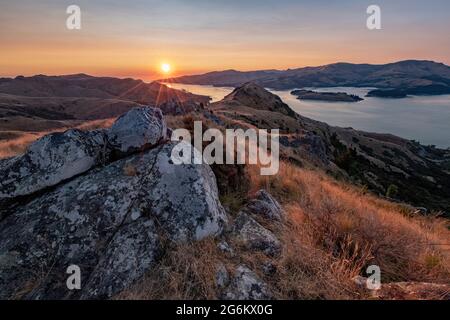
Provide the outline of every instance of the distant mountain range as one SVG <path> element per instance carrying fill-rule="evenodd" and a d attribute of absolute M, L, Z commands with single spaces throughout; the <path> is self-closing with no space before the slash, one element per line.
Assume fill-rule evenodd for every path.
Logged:
<path fill-rule="evenodd" d="M 169 82 L 191 84 L 235 87 L 251 81 L 267 88 L 282 90 L 309 87 L 333 87 L 337 86 L 358 87 L 373 87 L 381 89 L 400 89 L 409 94 L 425 95 L 430 94 L 450 94 L 450 67 L 444 64 L 431 61 L 407 60 L 398 62 L 380 65 L 364 64 L 338 63 L 315 67 L 307 67 L 282 71 L 278 70 L 268 70 L 243 72 L 234 70 L 219 71 L 198 75 L 177 77 L 163 80 Z"/>
<path fill-rule="evenodd" d="M 0 93 L 3 93 L 20 96 L 35 97 L 76 97 L 126 100 L 149 104 L 158 104 L 173 99 L 175 92 L 178 100 L 183 101 L 194 99 L 206 100 L 203 97 L 169 88 L 157 82 L 146 83 L 141 80 L 132 79 L 130 78 L 122 79 L 110 77 L 96 77 L 84 74 L 73 74 L 75 75 L 55 76 L 38 75 L 30 77 L 19 76 L 15 78 L 0 78 Z"/>
<path fill-rule="evenodd" d="M 193 109 L 197 105 L 209 103 L 209 97 L 192 94 L 187 92 L 170 88 L 158 82 L 146 83 L 140 80 L 90 76 L 85 74 L 73 74 L 75 75 L 55 76 L 37 75 L 32 77 L 0 78 L 0 132 L 12 130 L 33 131 L 51 130 L 75 125 L 82 121 L 104 119 L 117 117 L 135 106 L 142 105 L 157 106 L 167 113 L 176 113 L 182 108 Z"/>

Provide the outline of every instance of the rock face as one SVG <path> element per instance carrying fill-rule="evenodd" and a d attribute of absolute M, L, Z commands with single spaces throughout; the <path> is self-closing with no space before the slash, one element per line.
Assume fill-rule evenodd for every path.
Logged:
<path fill-rule="evenodd" d="M 25 200 L 18 201 L 0 221 L 0 298 L 51 299 L 90 299 L 111 297 L 132 284 L 150 270 L 161 254 L 164 242 L 192 241 L 219 234 L 227 220 L 225 212 L 219 201 L 215 178 L 208 165 L 176 165 L 171 163 L 170 156 L 175 143 L 166 143 L 112 162 L 103 166 L 95 166 L 96 161 L 89 162 L 92 169 L 80 175 L 70 174 L 65 176 L 63 168 L 71 168 L 69 160 L 65 160 L 65 166 L 56 167 L 66 179 L 72 178 L 43 193 L 34 194 Z M 139 108 L 121 118 L 113 131 L 116 137 L 126 137 L 129 131 L 125 130 L 125 122 L 137 130 L 135 137 L 147 137 L 139 140 L 143 148 L 148 148 L 164 137 L 165 125 L 155 120 L 159 113 L 148 108 Z M 69 290 L 65 283 L 69 275 L 65 272 L 70 265 L 79 265 L 81 272 L 81 290 Z M 100 132 L 92 132 L 85 135 L 95 137 L 98 144 L 92 145 L 92 154 L 101 153 L 105 135 Z M 115 139 L 115 148 L 127 152 L 138 147 L 138 143 L 129 144 L 120 139 Z M 46 154 L 59 154 L 63 160 L 62 153 L 51 150 L 48 137 L 39 142 L 49 148 L 41 157 L 44 161 Z M 1 168 L 5 168 L 12 159 L 1 161 Z M 85 144 L 81 143 L 81 155 L 87 154 Z M 62 138 L 71 140 L 73 133 L 66 133 Z M 135 126 L 130 119 L 139 119 Z"/>
<path fill-rule="evenodd" d="M 235 300 L 264 300 L 271 299 L 272 296 L 266 284 L 260 280 L 258 276 L 252 271 L 245 266 L 239 265 L 237 269 L 231 282 L 224 295 L 224 299 Z"/>

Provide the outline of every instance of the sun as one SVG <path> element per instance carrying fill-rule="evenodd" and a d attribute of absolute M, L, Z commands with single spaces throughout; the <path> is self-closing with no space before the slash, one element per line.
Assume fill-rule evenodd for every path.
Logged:
<path fill-rule="evenodd" d="M 170 73 L 171 69 L 171 65 L 167 63 L 162 63 L 161 66 L 161 71 L 165 74 L 166 74 Z"/>

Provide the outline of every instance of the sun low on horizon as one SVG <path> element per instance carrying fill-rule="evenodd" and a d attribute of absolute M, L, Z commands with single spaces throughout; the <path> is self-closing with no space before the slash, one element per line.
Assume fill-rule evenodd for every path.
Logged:
<path fill-rule="evenodd" d="M 167 62 L 162 62 L 164 63 L 161 63 L 159 68 L 161 73 L 165 75 L 169 75 L 171 73 L 172 69 L 172 68 L 171 64 Z"/>

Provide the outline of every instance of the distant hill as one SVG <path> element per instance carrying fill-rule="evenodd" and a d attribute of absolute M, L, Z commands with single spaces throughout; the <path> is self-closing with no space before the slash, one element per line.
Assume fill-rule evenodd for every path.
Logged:
<path fill-rule="evenodd" d="M 197 105 L 209 103 L 209 97 L 192 94 L 187 92 L 170 88 L 158 82 L 146 83 L 140 80 L 90 76 L 85 74 L 76 74 L 63 76 L 52 76 L 38 75 L 30 77 L 0 78 L 0 131 L 18 130 L 23 131 L 42 131 L 79 125 L 80 120 L 94 120 L 112 118 L 119 116 L 133 107 L 140 105 L 157 106 L 168 113 L 183 113 L 183 108 L 190 112 Z"/>
<path fill-rule="evenodd" d="M 276 111 L 281 113 L 295 118 L 296 114 L 293 110 L 284 103 L 282 101 L 278 96 L 272 94 L 263 88 L 251 82 L 248 82 L 232 91 L 230 94 L 224 97 L 223 101 L 228 102 L 241 104 L 250 107 L 260 110 L 272 111 Z"/>
<path fill-rule="evenodd" d="M 0 79 L 0 93 L 4 93 L 14 95 L 32 97 L 75 97 L 92 98 L 115 99 L 127 100 L 141 103 L 152 104 L 159 104 L 175 98 L 181 101 L 185 101 L 195 99 L 204 101 L 208 101 L 208 98 L 169 88 L 158 82 L 146 83 L 141 80 L 138 80 L 129 78 L 123 79 L 108 77 L 96 77 L 83 74 L 74 74 L 76 75 L 58 76 L 51 76 L 39 75 L 28 77 L 4 78 Z"/>
<path fill-rule="evenodd" d="M 272 70 L 241 72 L 233 70 L 207 73 L 202 75 L 186 76 L 163 80 L 169 82 L 204 85 L 225 86 L 239 86 L 248 81 L 252 81 L 264 87 L 281 90 L 308 87 L 332 87 L 337 86 L 370 87 L 389 89 L 407 89 L 409 94 L 450 94 L 450 67 L 444 64 L 431 61 L 407 60 L 398 62 L 380 65 L 364 64 L 338 63 L 315 67 L 309 67 L 294 69 L 289 69 L 284 71 Z"/>

